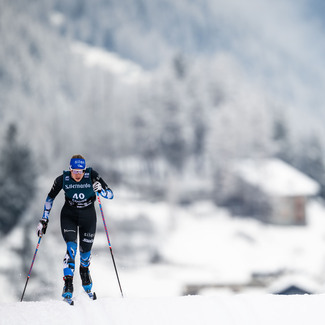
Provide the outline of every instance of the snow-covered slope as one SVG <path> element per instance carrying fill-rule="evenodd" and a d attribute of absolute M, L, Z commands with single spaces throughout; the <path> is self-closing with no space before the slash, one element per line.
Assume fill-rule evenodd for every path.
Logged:
<path fill-rule="evenodd" d="M 325 295 L 299 296 L 252 295 L 238 295 L 234 296 L 221 295 L 210 297 L 193 296 L 166 298 L 103 298 L 90 302 L 86 296 L 77 297 L 75 306 L 70 306 L 64 302 L 58 301 L 36 302 L 21 302 L 0 305 L 0 325 L 25 324 L 67 324 L 74 325 L 88 324 L 131 325 L 179 325 L 183 324 L 190 325 L 218 324 L 227 325 L 276 325 L 287 324 L 304 325 L 308 324 L 317 325 L 323 325 L 325 321 L 324 305 Z"/>
<path fill-rule="evenodd" d="M 103 202 L 113 248 L 123 290 L 128 298 L 150 298 L 174 297 L 184 294 L 189 285 L 210 285 L 247 284 L 251 279 L 253 273 L 264 274 L 282 272 L 291 279 L 285 285 L 295 284 L 302 286 L 307 280 L 317 284 L 306 286 L 312 293 L 325 293 L 324 263 L 325 253 L 325 229 L 324 208 L 316 202 L 312 202 L 308 209 L 309 221 L 306 227 L 282 227 L 262 224 L 256 220 L 232 218 L 224 211 L 204 202 L 184 208 L 176 207 L 172 218 L 167 204 L 163 203 L 134 202 L 121 199 L 110 202 Z M 62 260 L 66 248 L 59 232 L 59 218 L 60 202 L 55 202 L 50 227 L 41 244 L 24 300 L 46 301 L 60 298 L 63 284 L 62 277 Z M 22 235 L 23 229 L 18 230 L 2 241 L 2 264 L 0 270 L 0 303 L 12 303 L 20 299 L 37 240 L 36 233 L 32 233 L 32 250 L 26 257 L 27 271 L 18 273 L 21 258 L 16 258 L 16 252 L 25 239 Z M 98 230 L 94 247 L 91 271 L 95 289 L 99 297 L 118 298 L 120 294 L 101 220 L 98 220 Z M 125 235 L 117 230 L 117 221 L 131 225 L 139 216 L 144 220 L 150 220 L 153 234 L 134 231 Z M 278 292 L 281 283 L 271 281 L 272 289 L 267 286 L 259 289 L 258 294 Z M 161 259 L 160 263 L 152 264 L 146 262 L 152 248 L 153 252 L 158 248 Z M 81 290 L 79 275 L 75 277 L 75 289 L 77 296 Z M 201 295 L 207 294 L 207 288 L 196 292 Z M 39 293 L 39 283 L 43 283 L 43 291 Z M 243 289 L 242 293 L 252 292 L 250 288 Z M 213 293 L 225 292 L 225 288 Z M 125 249 L 130 252 L 125 256 Z M 300 278 L 297 283 L 297 274 Z"/>
<path fill-rule="evenodd" d="M 247 276 L 251 268 L 269 263 L 276 267 L 290 263 L 293 268 L 301 270 L 305 263 L 304 273 L 312 269 L 316 274 L 322 272 L 320 266 L 323 254 L 323 245 L 322 240 L 324 232 L 323 208 L 314 204 L 310 208 L 310 223 L 308 227 L 288 229 L 265 226 L 252 221 L 229 219 L 224 215 L 217 215 L 217 225 L 209 218 L 210 213 L 209 206 L 203 205 L 190 208 L 193 214 L 199 213 L 201 217 L 195 223 L 195 217 L 177 210 L 178 226 L 166 244 L 164 252 L 171 264 L 175 257 L 178 265 L 156 265 L 145 268 L 137 267 L 127 268 L 122 266 L 117 248 L 116 254 L 122 285 L 126 298 L 120 298 L 115 276 L 107 249 L 98 251 L 102 244 L 107 248 L 103 234 L 99 231 L 92 267 L 92 273 L 95 289 L 99 297 L 98 301 L 91 301 L 81 292 L 79 280 L 77 276 L 75 306 L 72 307 L 61 301 L 60 294 L 62 290 L 60 258 L 53 258 L 51 274 L 56 283 L 55 287 L 49 289 L 52 295 L 41 297 L 38 292 L 38 282 L 36 276 L 46 263 L 43 255 L 46 251 L 46 246 L 54 243 L 50 236 L 58 221 L 53 218 L 51 228 L 41 248 L 27 291 L 29 298 L 38 302 L 18 302 L 19 298 L 7 299 L 12 293 L 6 288 L 7 294 L 0 304 L 0 325 L 15 324 L 77 324 L 156 325 L 190 324 L 255 325 L 309 324 L 316 325 L 325 324 L 325 315 L 324 310 L 325 294 L 293 296 L 272 295 L 264 293 L 236 294 L 209 292 L 202 292 L 205 296 L 180 296 L 183 285 L 197 279 L 201 281 L 213 280 L 220 282 L 226 279 L 225 273 L 235 281 L 239 275 Z M 161 222 L 165 209 L 153 204 L 141 205 L 132 205 L 133 214 L 155 212 L 154 216 Z M 116 202 L 110 202 L 106 211 L 110 222 L 122 211 Z M 219 246 L 239 263 L 233 263 L 218 251 Z M 25 282 L 25 274 L 16 280 L 21 290 Z M 204 255 L 204 248 L 213 246 L 214 258 L 206 251 Z M 192 254 L 187 256 L 183 246 L 190 246 Z M 239 252 L 234 249 L 239 246 L 245 263 L 241 263 Z M 215 234 L 207 233 L 208 221 Z M 253 263 L 247 258 L 251 255 L 257 256 Z M 57 254 L 62 255 L 64 251 L 63 246 Z M 5 287 L 4 281 L 0 281 L 3 291 Z M 112 232 L 112 239 L 115 243 L 116 236 Z M 210 268 L 206 263 L 210 255 Z M 203 234 L 208 243 L 204 246 Z M 123 210 L 126 219 L 128 215 L 127 211 Z M 186 217 L 188 223 L 186 227 L 184 221 Z M 248 240 L 246 246 L 242 238 Z M 165 227 L 160 223 L 160 229 Z M 218 268 L 214 267 L 215 260 Z"/>

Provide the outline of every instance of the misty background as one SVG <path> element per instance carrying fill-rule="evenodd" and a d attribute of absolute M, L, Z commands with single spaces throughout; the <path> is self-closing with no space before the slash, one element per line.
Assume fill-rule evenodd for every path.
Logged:
<path fill-rule="evenodd" d="M 83 154 L 89 166 L 93 166 L 109 184 L 115 193 L 116 207 L 112 207 L 113 212 L 112 227 L 115 232 L 116 250 L 123 268 L 134 267 L 139 261 L 149 264 L 163 262 L 158 242 L 177 226 L 177 207 L 189 205 L 201 200 L 231 210 L 234 182 L 228 163 L 247 158 L 281 158 L 321 184 L 320 199 L 324 198 L 324 137 L 325 67 L 323 59 L 325 54 L 323 3 L 317 0 L 282 1 L 192 0 L 165 1 L 137 0 L 129 1 L 87 0 L 0 0 L 0 223 L 1 243 L 8 257 L 0 268 L 1 280 L 18 283 L 13 296 L 19 297 L 36 243 L 35 228 L 42 213 L 44 201 L 55 177 L 67 168 L 72 154 Z M 57 198 L 51 214 L 52 239 L 44 244 L 43 263 L 61 264 L 51 253 L 59 245 L 63 259 L 64 248 L 58 227 L 58 216 L 62 199 Z M 164 204 L 167 214 L 156 213 L 158 217 L 169 219 L 163 233 L 158 232 L 151 217 L 133 211 L 137 201 Z M 34 275 L 45 284 L 47 296 L 58 279 L 48 276 L 48 264 Z M 131 210 L 127 212 L 117 208 L 119 199 Z M 133 218 L 123 218 L 130 212 Z M 12 271 L 20 276 L 19 282 Z"/>

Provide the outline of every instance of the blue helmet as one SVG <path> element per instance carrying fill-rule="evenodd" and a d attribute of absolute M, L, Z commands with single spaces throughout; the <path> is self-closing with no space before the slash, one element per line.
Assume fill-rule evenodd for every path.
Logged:
<path fill-rule="evenodd" d="M 70 169 L 84 169 L 86 168 L 86 164 L 85 159 L 79 158 L 72 158 L 70 161 Z"/>

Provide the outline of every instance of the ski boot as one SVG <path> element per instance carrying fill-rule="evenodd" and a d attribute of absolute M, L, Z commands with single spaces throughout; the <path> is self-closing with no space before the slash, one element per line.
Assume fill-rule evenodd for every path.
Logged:
<path fill-rule="evenodd" d="M 90 292 L 91 292 L 92 286 L 92 280 L 90 275 L 89 268 L 87 267 L 80 266 L 80 275 L 82 283 L 82 285 L 84 289 L 87 293 Z"/>
<path fill-rule="evenodd" d="M 66 299 L 70 299 L 72 298 L 73 290 L 73 277 L 71 276 L 66 276 L 63 278 L 65 282 L 63 289 L 62 297 Z"/>
<path fill-rule="evenodd" d="M 80 275 L 82 283 L 82 285 L 85 291 L 88 295 L 90 299 L 95 300 L 97 299 L 96 294 L 91 291 L 92 287 L 92 281 L 88 267 L 84 267 L 80 265 Z"/>

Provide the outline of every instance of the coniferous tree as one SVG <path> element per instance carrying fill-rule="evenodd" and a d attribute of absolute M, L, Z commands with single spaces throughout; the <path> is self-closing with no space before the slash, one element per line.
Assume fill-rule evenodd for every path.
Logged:
<path fill-rule="evenodd" d="M 26 209 L 35 192 L 35 175 L 36 175 L 30 151 L 26 146 L 18 142 L 17 135 L 17 127 L 13 124 L 11 124 L 8 129 L 3 147 L 1 150 L 0 161 L 0 233 L 6 234 L 16 225 Z"/>
<path fill-rule="evenodd" d="M 315 135 L 311 135 L 301 139 L 299 144 L 298 151 L 295 157 L 294 166 L 315 180 L 321 185 L 321 189 L 320 194 L 324 199 L 325 195 L 325 165 L 324 160 L 323 145 L 320 140 L 320 137 Z"/>
<path fill-rule="evenodd" d="M 290 164 L 294 164 L 294 151 L 289 130 L 289 127 L 287 121 L 284 116 L 279 116 L 274 119 L 273 124 L 273 140 L 275 148 L 274 156 Z"/>

